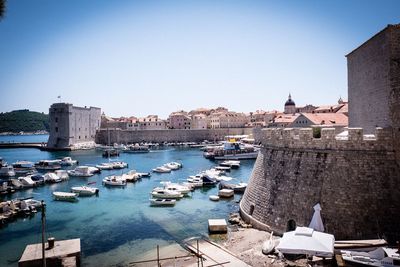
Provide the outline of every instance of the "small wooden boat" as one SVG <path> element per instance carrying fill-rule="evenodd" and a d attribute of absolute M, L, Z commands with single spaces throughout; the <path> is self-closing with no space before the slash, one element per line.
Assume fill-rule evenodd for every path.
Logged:
<path fill-rule="evenodd" d="M 270 233 L 270 238 L 267 240 L 263 242 L 262 249 L 262 253 L 266 255 L 267 255 L 274 251 L 275 247 L 275 242 L 273 238 L 273 232 Z"/>
<path fill-rule="evenodd" d="M 152 198 L 154 199 L 150 199 L 150 205 L 153 206 L 174 206 L 176 202 L 176 199 L 168 199 L 156 198 Z"/>
<path fill-rule="evenodd" d="M 211 195 L 210 194 L 209 199 L 213 201 L 217 201 L 221 198 L 219 196 L 215 195 Z"/>
<path fill-rule="evenodd" d="M 74 193 L 66 192 L 54 192 L 52 193 L 55 200 L 64 201 L 68 201 L 73 202 L 78 200 L 77 198 L 78 194 Z"/>

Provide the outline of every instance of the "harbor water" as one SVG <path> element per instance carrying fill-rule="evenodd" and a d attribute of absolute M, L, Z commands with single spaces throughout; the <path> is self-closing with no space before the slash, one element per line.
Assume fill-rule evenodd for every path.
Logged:
<path fill-rule="evenodd" d="M 218 163 L 205 159 L 199 149 L 195 148 L 169 146 L 146 153 L 131 154 L 121 153 L 118 159 L 129 163 L 129 169 L 106 171 L 88 178 L 72 177 L 67 181 L 20 191 L 2 198 L 2 200 L 31 197 L 46 201 L 46 237 L 54 236 L 56 240 L 76 238 L 81 238 L 82 266 L 124 266 L 133 261 L 137 260 L 145 253 L 152 250 L 158 245 L 163 246 L 180 243 L 184 239 L 189 237 L 208 234 L 207 220 L 211 218 L 227 218 L 230 212 L 238 212 L 238 202 L 241 196 L 236 194 L 232 199 L 215 202 L 209 200 L 209 195 L 218 195 L 218 187 L 197 189 L 188 196 L 178 201 L 174 207 L 150 207 L 149 202 L 151 189 L 159 185 L 161 181 L 184 182 L 189 175 L 193 175 L 214 166 Z M 0 229 L 0 266 L 17 266 L 25 246 L 32 243 L 41 243 L 41 231 L 40 212 L 33 217 L 15 220 Z M 43 159 L 53 159 L 68 156 L 78 160 L 80 165 L 94 165 L 109 160 L 102 157 L 102 151 L 91 150 L 54 152 L 41 151 L 37 149 L 0 149 L 0 156 L 10 164 L 19 160 L 37 161 Z M 102 185 L 102 179 L 109 175 L 122 173 L 132 169 L 142 172 L 147 172 L 156 167 L 171 161 L 183 162 L 183 169 L 164 174 L 152 173 L 151 178 L 145 178 L 135 183 L 130 183 L 124 188 L 107 188 Z M 84 185 L 90 182 L 95 182 L 94 186 L 101 190 L 98 196 L 81 198 L 75 203 L 56 201 L 52 200 L 52 191 L 69 191 L 72 186 Z M 226 174 L 236 179 L 231 182 L 247 182 L 252 170 L 254 160 L 242 161 L 239 169 Z M 39 142 L 46 141 L 47 137 L 20 136 L 17 142 Z M 0 141 L 6 142 L 15 139 L 15 136 L 3 137 Z"/>

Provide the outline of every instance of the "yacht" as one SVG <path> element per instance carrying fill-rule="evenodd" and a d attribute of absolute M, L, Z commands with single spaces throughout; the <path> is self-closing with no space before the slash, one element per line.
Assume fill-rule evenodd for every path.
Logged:
<path fill-rule="evenodd" d="M 112 163 L 110 162 L 106 163 L 97 164 L 96 167 L 97 168 L 101 170 L 110 170 L 114 169 L 114 167 Z"/>
<path fill-rule="evenodd" d="M 176 199 L 165 199 L 157 198 L 153 198 L 151 199 L 150 200 L 150 205 L 153 206 L 174 206 L 176 202 Z"/>
<path fill-rule="evenodd" d="M 125 153 L 146 153 L 150 152 L 150 150 L 148 146 L 136 144 L 127 147 L 122 151 Z"/>
<path fill-rule="evenodd" d="M 194 176 L 189 176 L 189 178 L 187 178 L 187 183 L 191 185 L 192 187 L 197 188 L 201 187 L 203 186 L 203 182 L 202 175 L 200 174 L 198 174 Z"/>
<path fill-rule="evenodd" d="M 45 182 L 44 175 L 37 174 L 33 174 L 32 176 L 31 174 L 31 178 L 36 184 L 37 185 L 43 185 Z"/>
<path fill-rule="evenodd" d="M 128 182 L 135 182 L 142 177 L 135 171 L 137 170 L 132 170 L 122 175 L 122 179 L 123 178 Z"/>
<path fill-rule="evenodd" d="M 16 174 L 13 167 L 8 165 L 3 165 L 0 169 L 0 177 L 12 177 L 16 175 Z"/>

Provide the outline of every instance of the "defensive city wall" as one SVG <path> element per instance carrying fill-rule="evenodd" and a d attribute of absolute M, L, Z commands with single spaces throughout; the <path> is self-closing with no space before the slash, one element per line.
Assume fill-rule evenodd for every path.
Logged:
<path fill-rule="evenodd" d="M 132 130 L 110 129 L 102 129 L 96 133 L 96 143 L 103 144 L 123 143 L 124 144 L 147 142 L 161 143 L 164 142 L 200 142 L 206 140 L 213 141 L 224 140 L 224 137 L 228 135 L 247 135 L 252 134 L 252 128 L 220 128 L 218 129 L 202 129 L 194 130 L 184 129 L 180 130 L 176 129 L 166 130 Z"/>
<path fill-rule="evenodd" d="M 385 237 L 391 241 L 400 240 L 400 191 L 398 187 L 400 180 L 400 170 L 393 147 L 393 133 L 391 129 L 376 128 L 375 135 L 363 136 L 363 128 L 349 128 L 347 137 L 335 138 L 338 133 L 335 129 L 328 128 L 322 129 L 320 138 L 314 138 L 312 128 L 294 129 L 275 129 L 259 130 L 254 132 L 256 142 L 262 144 L 262 148 L 256 161 L 248 186 L 240 204 L 240 211 L 243 218 L 257 228 L 282 233 L 286 231 L 288 220 L 294 220 L 297 225 L 308 226 L 312 218 L 314 205 L 320 203 L 322 207 L 321 213 L 325 227 L 325 231 L 334 234 L 336 239 L 359 239 Z"/>

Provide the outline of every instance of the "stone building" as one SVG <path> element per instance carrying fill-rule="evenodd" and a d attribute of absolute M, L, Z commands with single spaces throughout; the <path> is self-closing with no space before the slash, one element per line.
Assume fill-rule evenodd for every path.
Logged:
<path fill-rule="evenodd" d="M 207 115 L 206 115 L 202 113 L 199 113 L 191 116 L 192 121 L 191 128 L 194 129 L 205 129 L 209 128 L 208 123 Z"/>
<path fill-rule="evenodd" d="M 209 124 L 211 129 L 224 128 L 241 128 L 245 127 L 248 122 L 248 117 L 243 113 L 239 113 L 231 111 L 226 112 L 225 111 L 221 112 L 215 112 L 211 114 L 208 118 L 209 120 Z"/>
<path fill-rule="evenodd" d="M 167 129 L 167 123 L 166 121 L 159 118 L 158 115 L 149 115 L 146 117 L 142 118 L 138 118 L 134 120 L 131 121 L 127 126 L 127 130 L 162 130 Z"/>
<path fill-rule="evenodd" d="M 168 128 L 171 129 L 191 129 L 191 122 L 192 122 L 191 118 L 188 114 L 188 113 L 182 110 L 183 111 L 180 111 L 174 112 L 169 115 L 168 122 Z"/>
<path fill-rule="evenodd" d="M 101 113 L 101 109 L 94 107 L 87 108 L 85 107 L 77 107 L 67 103 L 56 103 L 51 105 L 49 110 L 50 124 L 50 132 L 47 147 L 53 149 L 77 149 L 81 147 L 93 146 L 95 138 L 96 132 L 100 127 Z"/>
<path fill-rule="evenodd" d="M 313 214 L 313 206 L 318 202 L 322 208 L 321 215 L 327 232 L 334 234 L 336 239 L 358 239 L 385 238 L 390 243 L 400 240 L 400 191 L 398 187 L 400 181 L 400 25 L 389 25 L 347 56 L 348 63 L 349 127 L 346 135 L 333 128 L 322 128 L 320 138 L 314 138 L 312 128 L 275 129 L 254 130 L 255 143 L 261 143 L 262 147 L 256 162 L 247 188 L 240 203 L 240 212 L 243 218 L 255 227 L 281 233 L 285 232 L 289 221 L 295 221 L 298 226 L 308 226 Z"/>

